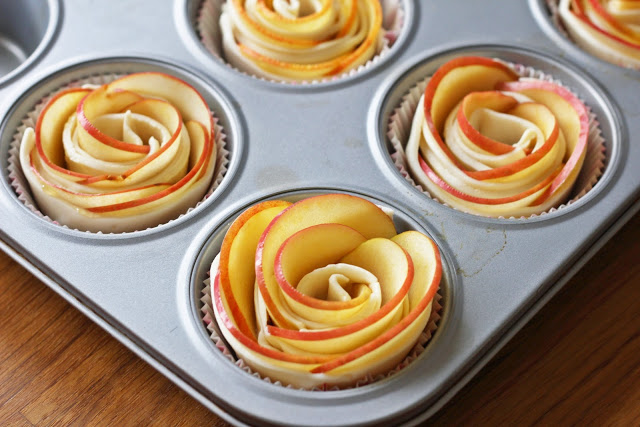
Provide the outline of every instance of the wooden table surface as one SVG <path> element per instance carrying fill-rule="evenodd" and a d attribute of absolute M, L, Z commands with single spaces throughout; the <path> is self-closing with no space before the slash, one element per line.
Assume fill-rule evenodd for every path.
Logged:
<path fill-rule="evenodd" d="M 429 421 L 435 425 L 640 425 L 640 218 L 638 214 L 531 320 L 473 380 Z M 162 376 L 0 251 L 0 425 L 209 425 L 220 426 L 226 424 Z"/>

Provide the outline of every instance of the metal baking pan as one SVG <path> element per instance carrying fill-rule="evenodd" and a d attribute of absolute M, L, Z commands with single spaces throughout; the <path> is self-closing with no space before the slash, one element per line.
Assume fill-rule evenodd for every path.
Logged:
<path fill-rule="evenodd" d="M 640 161 L 639 106 L 635 92 L 640 72 L 618 68 L 583 53 L 553 28 L 542 0 L 515 2 L 454 0 L 448 2 L 401 0 L 407 16 L 404 29 L 389 55 L 366 72 L 336 81 L 302 86 L 262 81 L 235 71 L 208 53 L 198 41 L 192 25 L 200 2 L 185 0 L 159 3 L 148 0 L 90 3 L 79 0 L 49 0 L 36 20 L 44 32 L 39 46 L 9 79 L 0 80 L 0 247 L 63 297 L 191 395 L 227 421 L 240 424 L 320 425 L 413 424 L 424 420 L 451 398 L 552 295 L 640 208 L 640 175 L 631 167 Z M 434 238 L 443 253 L 445 267 L 443 318 L 426 352 L 400 373 L 367 386 L 341 391 L 311 392 L 276 386 L 250 376 L 224 358 L 209 339 L 199 313 L 200 289 L 209 264 L 231 219 L 249 205 L 267 198 L 294 198 L 329 191 L 354 193 L 395 209 L 398 228 L 419 228 Z M 200 90 L 226 130 L 230 164 L 225 180 L 210 199 L 181 219 L 153 229 L 119 235 L 84 233 L 54 225 L 33 214 L 19 201 L 8 180 L 7 161 L 10 140 L 24 113 L 46 94 L 72 79 L 98 73 L 143 71 L 159 70 L 182 77 Z M 385 121 L 406 90 L 447 58 L 459 54 L 482 54 L 532 66 L 555 76 L 577 93 L 596 112 L 606 141 L 607 157 L 605 172 L 591 192 L 575 204 L 542 217 L 526 220 L 486 219 L 458 212 L 425 197 L 403 179 L 389 158 Z M 31 2 L 12 2 L 2 13 L 16 13 Z"/>

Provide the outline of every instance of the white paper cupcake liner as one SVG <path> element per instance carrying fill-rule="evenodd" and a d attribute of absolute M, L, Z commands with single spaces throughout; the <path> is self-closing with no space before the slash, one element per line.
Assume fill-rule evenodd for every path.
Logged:
<path fill-rule="evenodd" d="M 458 210 L 430 194 L 427 190 L 414 181 L 409 171 L 404 148 L 407 142 L 411 128 L 413 117 L 421 97 L 431 76 L 427 76 L 410 89 L 408 93 L 403 96 L 401 104 L 394 110 L 389 119 L 387 135 L 391 144 L 390 154 L 394 164 L 402 176 L 416 188 L 431 199 L 452 209 Z M 585 103 L 589 117 L 589 133 L 585 158 L 581 171 L 573 187 L 569 200 L 544 212 L 526 217 L 509 217 L 509 219 L 527 219 L 545 215 L 570 206 L 590 191 L 603 173 L 606 161 L 606 149 L 599 122 L 589 106 Z M 541 71 L 521 64 L 514 64 L 502 61 L 522 77 L 551 82 L 570 90 L 567 86 L 560 81 Z M 502 216 L 497 218 L 506 219 Z"/>
<path fill-rule="evenodd" d="M 31 194 L 29 185 L 22 171 L 20 163 L 20 145 L 26 128 L 34 128 L 39 116 L 47 102 L 57 93 L 67 88 L 78 87 L 86 85 L 100 86 L 113 81 L 125 75 L 112 73 L 107 74 L 95 75 L 73 81 L 53 91 L 36 103 L 33 109 L 29 111 L 21 121 L 21 125 L 16 130 L 13 136 L 8 153 L 8 175 L 9 181 L 21 202 L 35 215 L 49 222 L 66 228 L 93 234 L 106 234 L 101 232 L 97 233 L 71 228 L 52 219 L 40 211 Z M 229 161 L 229 152 L 226 148 L 226 134 L 214 112 L 212 112 L 214 127 L 214 138 L 216 146 L 216 163 L 212 182 L 203 199 L 179 216 L 165 223 L 146 228 L 152 229 L 172 222 L 187 215 L 203 203 L 214 191 L 222 181 L 226 174 Z M 111 234 L 126 234 L 130 232 L 124 233 L 108 233 Z"/>
<path fill-rule="evenodd" d="M 405 13 L 400 0 L 380 0 L 383 12 L 383 21 L 382 25 L 385 30 L 385 34 L 379 37 L 376 55 L 359 67 L 342 74 L 317 80 L 292 82 L 275 79 L 269 79 L 242 71 L 227 62 L 222 53 L 221 40 L 222 36 L 219 27 L 219 21 L 222 5 L 226 0 L 202 0 L 196 18 L 195 27 L 200 40 L 208 51 L 214 56 L 236 71 L 260 80 L 292 85 L 313 84 L 335 81 L 347 77 L 353 76 L 369 69 L 376 65 L 382 58 L 388 54 L 400 34 L 405 21 Z"/>
<path fill-rule="evenodd" d="M 560 18 L 558 5 L 560 0 L 546 0 L 547 7 L 549 11 L 552 22 L 561 33 L 562 34 L 569 39 L 571 39 L 562 22 Z"/>
<path fill-rule="evenodd" d="M 420 356 L 426 349 L 433 335 L 438 327 L 438 323 L 441 318 L 442 306 L 440 302 L 442 298 L 439 289 L 433 300 L 431 314 L 426 326 L 414 346 L 407 355 L 396 367 L 384 374 L 374 375 L 369 375 L 358 380 L 354 385 L 347 387 L 330 386 L 320 387 L 315 387 L 311 389 L 299 388 L 276 381 L 255 371 L 240 358 L 238 358 L 221 337 L 221 332 L 219 331 L 212 306 L 210 280 L 208 277 L 203 283 L 201 302 L 202 302 L 201 313 L 202 319 L 216 348 L 233 364 L 245 372 L 268 383 L 283 387 L 294 389 L 316 391 L 334 391 L 360 387 L 386 379 L 400 372 Z"/>

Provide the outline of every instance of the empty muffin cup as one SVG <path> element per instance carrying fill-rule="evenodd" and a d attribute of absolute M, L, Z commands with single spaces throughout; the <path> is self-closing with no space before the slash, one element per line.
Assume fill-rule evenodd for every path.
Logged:
<path fill-rule="evenodd" d="M 44 1 L 38 0 L 23 0 L 19 1 L 6 1 L 2 3 L 2 13 L 0 13 L 0 85 L 8 81 L 32 65 L 45 51 L 52 39 L 59 22 L 59 6 L 57 1 L 53 0 Z"/>

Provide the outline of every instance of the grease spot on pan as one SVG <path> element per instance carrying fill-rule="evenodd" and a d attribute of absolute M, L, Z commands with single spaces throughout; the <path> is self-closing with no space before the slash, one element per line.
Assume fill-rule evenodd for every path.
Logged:
<path fill-rule="evenodd" d="M 465 269 L 461 267 L 457 269 L 457 273 L 468 278 L 478 274 L 497 257 L 503 252 L 507 245 L 507 235 L 505 230 L 501 230 L 486 228 L 483 239 L 481 233 L 474 232 L 475 236 L 470 236 L 466 241 L 471 243 L 471 253 L 466 255 Z M 465 249 L 465 244 L 461 242 L 461 250 Z"/>
<path fill-rule="evenodd" d="M 485 229 L 466 229 L 464 239 L 454 239 L 459 241 L 455 249 L 455 256 L 459 259 L 465 259 L 465 263 L 464 267 L 460 267 L 456 270 L 457 274 L 468 278 L 477 275 L 488 265 L 504 251 L 508 244 L 506 230 L 489 227 Z M 447 224 L 443 220 L 440 225 L 437 237 L 444 241 L 448 240 Z M 457 227 L 458 223 L 453 225 Z"/>

